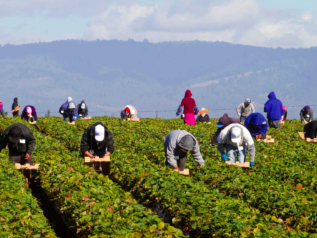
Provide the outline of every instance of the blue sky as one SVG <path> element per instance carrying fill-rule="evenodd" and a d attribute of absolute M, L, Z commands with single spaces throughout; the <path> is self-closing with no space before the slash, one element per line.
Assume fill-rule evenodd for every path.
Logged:
<path fill-rule="evenodd" d="M 317 15 L 317 0 L 311 0 L 186 0 L 122 0 L 112 1 L 90 0 L 88 5 L 86 0 L 75 0 L 71 1 L 57 0 L 53 3 L 41 0 L 13 0 L 5 2 L 0 0 L 0 44 L 22 44 L 31 42 L 48 41 L 63 39 L 83 39 L 87 40 L 102 39 L 115 39 L 126 40 L 130 38 L 138 40 L 148 39 L 153 42 L 180 40 L 189 40 L 224 41 L 239 44 L 245 44 L 269 47 L 281 47 L 288 48 L 309 47 L 314 46 L 317 38 L 315 15 Z"/>

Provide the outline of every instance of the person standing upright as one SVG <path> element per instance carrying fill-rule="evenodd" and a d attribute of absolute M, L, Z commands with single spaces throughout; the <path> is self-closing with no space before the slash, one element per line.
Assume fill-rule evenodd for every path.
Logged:
<path fill-rule="evenodd" d="M 244 103 L 239 104 L 236 109 L 237 113 L 240 118 L 240 122 L 244 122 L 246 119 L 251 113 L 251 110 L 253 114 L 255 111 L 254 107 L 251 103 L 251 100 L 248 98 L 247 98 Z M 241 113 L 240 111 L 241 109 Z"/>
<path fill-rule="evenodd" d="M 275 128 L 280 129 L 281 127 L 281 121 L 282 117 L 284 114 L 283 106 L 282 102 L 278 99 L 277 100 L 276 96 L 274 92 L 271 92 L 268 96 L 269 100 L 265 103 L 264 108 L 264 112 L 267 112 L 267 116 L 268 122 L 270 128 Z"/>
<path fill-rule="evenodd" d="M 12 110 L 16 110 L 12 112 L 13 116 L 14 117 L 19 116 L 19 110 L 17 110 L 18 105 L 19 107 L 18 103 L 18 99 L 19 98 L 15 97 L 12 105 Z"/>
<path fill-rule="evenodd" d="M 192 98 L 192 94 L 190 90 L 187 90 L 185 93 L 185 97 L 183 98 L 179 107 L 178 108 L 176 115 L 177 116 L 181 115 L 182 111 L 182 107 L 184 107 L 184 123 L 188 124 L 189 125 L 195 125 L 195 114 L 198 114 L 199 110 L 194 99 Z"/>

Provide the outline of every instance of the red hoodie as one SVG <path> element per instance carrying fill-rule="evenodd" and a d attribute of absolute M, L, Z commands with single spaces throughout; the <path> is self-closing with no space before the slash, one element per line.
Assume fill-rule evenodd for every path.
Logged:
<path fill-rule="evenodd" d="M 187 90 L 185 94 L 185 96 L 182 101 L 181 104 L 181 106 L 184 106 L 184 110 L 183 112 L 184 114 L 189 113 L 193 113 L 193 114 L 195 113 L 193 108 L 196 106 L 195 100 L 192 97 L 191 99 L 192 94 L 190 90 Z"/>

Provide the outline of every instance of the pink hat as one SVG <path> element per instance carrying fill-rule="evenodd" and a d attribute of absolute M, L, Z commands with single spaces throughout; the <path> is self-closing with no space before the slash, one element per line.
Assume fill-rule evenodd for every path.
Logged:
<path fill-rule="evenodd" d="M 32 111 L 31 107 L 27 107 L 26 110 L 27 116 L 32 116 Z"/>

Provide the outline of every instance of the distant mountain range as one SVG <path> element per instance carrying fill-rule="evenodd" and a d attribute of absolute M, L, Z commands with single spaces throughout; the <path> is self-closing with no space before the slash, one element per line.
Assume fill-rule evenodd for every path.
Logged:
<path fill-rule="evenodd" d="M 317 48 L 301 49 L 277 49 L 239 45 L 216 42 L 174 42 L 156 43 L 112 40 L 108 41 L 89 41 L 68 40 L 48 43 L 39 43 L 15 46 L 7 45 L 0 47 L 0 72 L 1 94 L 0 100 L 4 103 L 5 110 L 9 112 L 14 97 L 19 97 L 21 106 L 29 104 L 34 105 L 42 117 L 49 108 L 54 116 L 68 96 L 72 96 L 76 103 L 84 99 L 89 107 L 91 116 L 102 115 L 110 115 L 119 116 L 119 110 L 128 104 L 134 105 L 139 111 L 140 117 L 156 117 L 156 111 L 166 111 L 158 113 L 158 117 L 170 118 L 175 117 L 175 112 L 183 97 L 186 89 L 191 90 L 198 106 L 211 109 L 210 117 L 219 117 L 226 112 L 231 116 L 236 116 L 235 107 L 249 97 L 254 103 L 257 111 L 263 112 L 263 104 L 267 100 L 267 96 L 271 91 L 275 91 L 277 96 L 288 109 L 290 118 L 297 118 L 301 107 L 307 104 L 317 105 L 315 94 L 317 83 L 315 79 L 317 63 Z M 317 110 L 317 106 L 311 107 Z"/>

